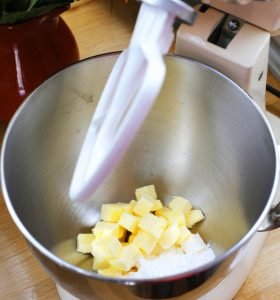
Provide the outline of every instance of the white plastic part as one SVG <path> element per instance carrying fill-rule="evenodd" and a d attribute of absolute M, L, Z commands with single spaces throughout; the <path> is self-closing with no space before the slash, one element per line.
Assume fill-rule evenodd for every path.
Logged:
<path fill-rule="evenodd" d="M 70 198 L 79 201 L 87 200 L 101 184 L 120 160 L 139 129 L 160 91 L 165 77 L 165 65 L 162 56 L 167 53 L 173 40 L 173 25 L 176 15 L 170 11 L 146 3 L 142 3 L 129 47 L 119 57 L 111 73 L 100 99 L 86 136 L 75 170 L 70 188 Z"/>

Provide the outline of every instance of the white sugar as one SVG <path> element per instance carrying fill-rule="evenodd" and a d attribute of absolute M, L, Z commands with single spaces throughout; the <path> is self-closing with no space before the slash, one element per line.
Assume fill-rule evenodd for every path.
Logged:
<path fill-rule="evenodd" d="M 160 256 L 149 258 L 142 258 L 139 263 L 139 267 L 137 272 L 130 272 L 127 276 L 130 278 L 137 278 L 141 279 L 156 278 L 167 276 L 175 275 L 184 272 L 189 271 L 203 265 L 215 259 L 215 255 L 213 251 L 210 246 L 205 244 L 199 235 L 200 234 L 195 234 L 181 246 L 183 248 L 173 248 L 167 252 L 163 252 Z"/>

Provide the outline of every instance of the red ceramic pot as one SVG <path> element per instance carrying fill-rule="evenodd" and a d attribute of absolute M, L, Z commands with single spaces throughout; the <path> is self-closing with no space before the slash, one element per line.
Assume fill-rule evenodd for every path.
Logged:
<path fill-rule="evenodd" d="M 45 15 L 14 25 L 0 25 L 0 120 L 7 123 L 28 94 L 29 94 L 40 84 L 50 76 L 61 69 L 79 60 L 79 54 L 76 42 L 69 28 L 59 15 L 70 7 L 69 6 L 56 9 Z"/>

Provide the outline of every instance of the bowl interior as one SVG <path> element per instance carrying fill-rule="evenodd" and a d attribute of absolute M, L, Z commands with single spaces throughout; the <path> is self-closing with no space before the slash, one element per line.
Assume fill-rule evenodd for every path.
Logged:
<path fill-rule="evenodd" d="M 91 118 L 100 95 L 117 55 L 113 54 L 86 60 L 72 66 L 57 74 L 38 88 L 18 112 L 9 129 L 3 154 L 4 160 L 3 169 L 6 189 L 12 206 L 20 222 L 34 238 L 46 248 L 67 260 L 81 265 L 81 257 L 75 255 L 75 238 L 79 232 L 88 232 L 99 218 L 101 203 L 118 202 L 127 202 L 134 198 L 135 188 L 151 184 L 155 185 L 160 199 L 167 203 L 173 195 L 185 196 L 198 208 L 202 209 L 207 219 L 194 228 L 214 249 L 217 254 L 221 255 L 244 237 L 260 217 L 267 204 L 273 186 L 275 174 L 275 154 L 273 141 L 267 126 L 259 112 L 245 93 L 226 78 L 214 71 L 200 64 L 181 58 L 170 56 L 166 58 L 167 76 L 161 94 L 129 150 L 121 162 L 88 203 L 84 204 L 75 203 L 69 200 L 68 191 L 76 161 Z M 86 262 L 83 267 L 90 268 Z"/>

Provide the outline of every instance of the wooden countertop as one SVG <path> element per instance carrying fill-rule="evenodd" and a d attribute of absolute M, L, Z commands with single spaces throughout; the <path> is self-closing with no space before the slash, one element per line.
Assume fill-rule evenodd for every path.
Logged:
<path fill-rule="evenodd" d="M 125 49 L 128 43 L 137 13 L 138 7 L 134 0 L 125 5 L 121 0 L 115 0 L 111 10 L 110 0 L 81 0 L 73 5 L 71 9 L 63 14 L 63 17 L 71 29 L 77 41 L 80 51 L 81 58 L 85 58 L 93 55 Z M 43 270 L 37 261 L 33 257 L 26 244 L 22 236 L 9 216 L 1 194 L 0 206 L 0 299 L 25 300 L 35 299 L 42 300 L 59 300 L 54 283 Z M 279 229 L 270 233 L 256 265 L 253 271 L 235 298 L 235 300 L 248 299 L 257 299 L 264 300 L 275 299 L 280 299 L 280 259 L 279 255 L 280 241 L 280 230 Z M 278 113 L 280 110 L 280 100 L 267 93 L 267 105 L 270 110 Z M 280 83 L 270 73 L 268 81 L 280 89 Z M 0 137 L 2 137 L 5 131 L 5 126 L 0 124 Z"/>

